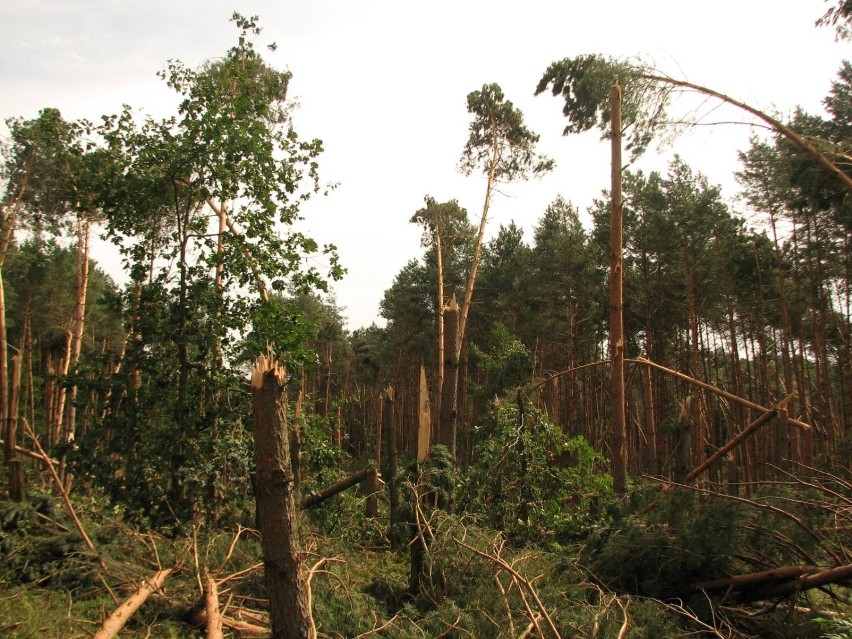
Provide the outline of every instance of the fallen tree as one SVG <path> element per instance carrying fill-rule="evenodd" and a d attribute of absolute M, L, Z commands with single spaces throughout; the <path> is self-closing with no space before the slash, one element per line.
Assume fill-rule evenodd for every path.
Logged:
<path fill-rule="evenodd" d="M 740 603 L 745 603 L 774 598 L 787 597 L 812 589 L 832 585 L 852 586 L 852 564 L 831 568 L 820 568 L 808 565 L 788 566 L 693 584 L 690 588 L 691 593 L 702 592 L 709 594 L 724 592 L 724 599 L 730 598 L 735 599 Z"/>
<path fill-rule="evenodd" d="M 152 593 L 160 589 L 168 576 L 172 573 L 173 569 L 160 570 L 149 580 L 145 580 L 139 588 L 104 620 L 99 630 L 93 635 L 92 639 L 112 639 L 122 630 L 128 621 L 145 602 Z"/>
<path fill-rule="evenodd" d="M 354 486 L 367 480 L 377 478 L 378 474 L 376 469 L 372 467 L 368 467 L 358 471 L 339 481 L 334 484 L 312 494 L 301 501 L 301 510 L 309 509 L 349 488 Z"/>

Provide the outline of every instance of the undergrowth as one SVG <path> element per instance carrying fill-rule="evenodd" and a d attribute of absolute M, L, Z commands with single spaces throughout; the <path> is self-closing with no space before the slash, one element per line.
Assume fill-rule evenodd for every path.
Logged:
<path fill-rule="evenodd" d="M 346 639 L 361 635 L 400 639 L 431 637 L 515 638 L 520 637 L 627 637 L 631 639 L 672 639 L 686 636 L 808 638 L 836 639 L 850 636 L 843 614 L 849 615 L 848 590 L 833 589 L 834 600 L 820 592 L 797 598 L 798 609 L 779 599 L 749 618 L 739 615 L 735 599 L 718 606 L 690 584 L 799 558 L 803 552 L 813 560 L 821 545 L 791 520 L 777 521 L 770 512 L 689 492 L 642 484 L 623 499 L 610 498 L 591 519 L 583 502 L 566 506 L 578 510 L 556 521 L 580 522 L 587 534 L 579 540 L 546 531 L 525 539 L 488 526 L 488 520 L 457 507 L 454 513 L 427 507 L 423 538 L 427 546 L 418 593 L 409 592 L 410 566 L 408 548 L 391 549 L 387 503 L 381 500 L 378 519 L 364 518 L 366 494 L 348 490 L 302 516 L 303 562 L 311 580 L 312 612 L 319 638 Z M 121 638 L 202 637 L 204 632 L 193 619 L 202 608 L 201 577 L 205 568 L 221 582 L 220 601 L 228 606 L 227 614 L 267 624 L 260 541 L 249 510 L 231 519 L 231 525 L 214 528 L 200 519 L 185 527 L 187 534 L 166 536 L 136 528 L 97 499 L 75 499 L 75 506 L 97 551 L 89 551 L 60 502 L 51 495 L 35 493 L 22 505 L 0 500 L 0 637 L 90 637 L 104 617 L 159 567 L 175 567 L 161 592 L 152 596 L 121 633 Z M 789 498 L 789 492 L 778 491 L 777 499 Z M 819 618 L 819 610 L 835 615 Z"/>

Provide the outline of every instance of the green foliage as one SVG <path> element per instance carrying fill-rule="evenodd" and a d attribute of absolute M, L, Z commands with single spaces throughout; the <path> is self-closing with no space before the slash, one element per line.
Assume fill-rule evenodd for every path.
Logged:
<path fill-rule="evenodd" d="M 552 170 L 554 166 L 554 161 L 534 151 L 540 137 L 525 126 L 522 112 L 506 99 L 499 84 L 484 84 L 482 88 L 467 95 L 467 108 L 473 119 L 469 127 L 469 137 L 462 154 L 461 171 L 468 176 L 479 169 L 497 181 L 525 180 L 532 176 L 539 176 Z"/>
<path fill-rule="evenodd" d="M 563 114 L 570 120 L 564 131 L 565 135 L 587 131 L 597 127 L 604 131 L 604 137 L 609 137 L 610 107 L 609 100 L 611 87 L 618 84 L 622 90 L 622 119 L 624 128 L 630 128 L 627 145 L 634 157 L 641 155 L 647 148 L 655 135 L 666 122 L 666 109 L 671 91 L 671 87 L 661 86 L 649 79 L 652 70 L 640 61 L 626 61 L 595 54 L 568 58 L 552 63 L 540 79 L 535 91 L 536 96 L 550 89 L 553 95 L 564 98 Z"/>
<path fill-rule="evenodd" d="M 852 0 L 836 0 L 823 16 L 816 21 L 816 26 L 831 26 L 835 28 L 838 40 L 849 40 L 852 36 L 852 29 L 849 28 L 852 21 Z"/>
<path fill-rule="evenodd" d="M 852 620 L 848 619 L 830 619 L 818 618 L 814 620 L 822 626 L 824 630 L 820 635 L 820 639 L 852 639 Z"/>
<path fill-rule="evenodd" d="M 53 520 L 52 498 L 32 491 L 25 502 L 19 503 L 8 501 L 0 501 L 0 574 L 17 583 L 23 584 L 34 583 L 41 586 L 77 588 L 91 585 L 97 569 L 95 558 L 88 553 L 79 534 L 75 531 L 59 528 Z"/>
<path fill-rule="evenodd" d="M 482 384 L 471 382 L 471 390 L 482 399 L 490 399 L 502 395 L 508 390 L 517 387 L 530 379 L 532 372 L 532 364 L 530 354 L 524 345 L 512 336 L 508 328 L 498 321 L 492 326 L 488 342 L 482 349 L 475 344 L 471 344 L 471 353 L 473 362 L 485 378 Z"/>
<path fill-rule="evenodd" d="M 673 490 L 669 492 L 652 491 L 635 500 L 632 509 L 644 504 L 647 514 L 632 516 L 625 512 L 609 526 L 597 529 L 586 541 L 580 560 L 603 585 L 616 590 L 662 599 L 685 596 L 691 584 L 734 573 L 735 557 L 741 549 L 746 534 L 743 524 L 744 512 L 721 499 L 700 499 L 688 491 Z"/>
<path fill-rule="evenodd" d="M 522 415 L 518 402 L 500 401 L 493 408 L 489 417 L 473 433 L 476 458 L 460 479 L 458 503 L 464 506 L 464 512 L 478 519 L 485 525 L 504 531 L 511 537 L 542 539 L 556 531 L 564 539 L 572 538 L 592 522 L 595 515 L 589 512 L 587 495 L 593 493 L 604 501 L 612 492 L 611 479 L 606 472 L 606 461 L 580 436 L 569 439 L 538 411 L 526 406 Z M 560 504 L 560 499 L 576 500 L 579 507 L 568 509 Z"/>

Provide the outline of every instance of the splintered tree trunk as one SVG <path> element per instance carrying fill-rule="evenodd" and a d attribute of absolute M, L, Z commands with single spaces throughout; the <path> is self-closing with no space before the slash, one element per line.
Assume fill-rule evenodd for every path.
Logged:
<path fill-rule="evenodd" d="M 261 533 L 265 575 L 269 598 L 273 639 L 308 639 L 311 635 L 311 620 L 307 597 L 307 585 L 301 570 L 295 473 L 290 446 L 291 428 L 286 419 L 285 370 L 274 359 L 261 356 L 255 361 L 251 382 L 255 431 L 255 454 L 256 464 L 255 493 L 258 525 Z"/>
<path fill-rule="evenodd" d="M 421 462 L 426 460 L 430 454 L 431 426 L 431 414 L 429 402 L 429 394 L 428 385 L 426 377 L 425 367 L 421 362 L 420 371 L 420 381 L 418 399 L 418 426 L 417 449 L 417 460 Z"/>
<path fill-rule="evenodd" d="M 612 160 L 611 171 L 611 194 L 612 202 L 611 231 L 610 282 L 610 333 L 612 428 L 611 432 L 612 452 L 612 473 L 615 491 L 620 494 L 626 493 L 627 460 L 626 455 L 626 426 L 625 403 L 623 305 L 622 216 L 623 212 L 622 193 L 621 107 L 621 87 L 615 84 L 610 91 Z"/>

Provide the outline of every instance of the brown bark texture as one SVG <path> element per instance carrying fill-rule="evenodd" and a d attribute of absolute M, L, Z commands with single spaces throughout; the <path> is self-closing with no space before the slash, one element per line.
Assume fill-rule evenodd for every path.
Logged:
<path fill-rule="evenodd" d="M 286 417 L 285 370 L 274 359 L 260 356 L 255 363 L 251 381 L 255 435 L 256 476 L 255 480 L 256 516 L 261 535 L 265 577 L 268 591 L 273 639 L 308 639 L 311 635 L 311 619 L 307 595 L 307 585 L 302 572 L 295 489 L 296 483 L 290 444 L 290 426 Z"/>

